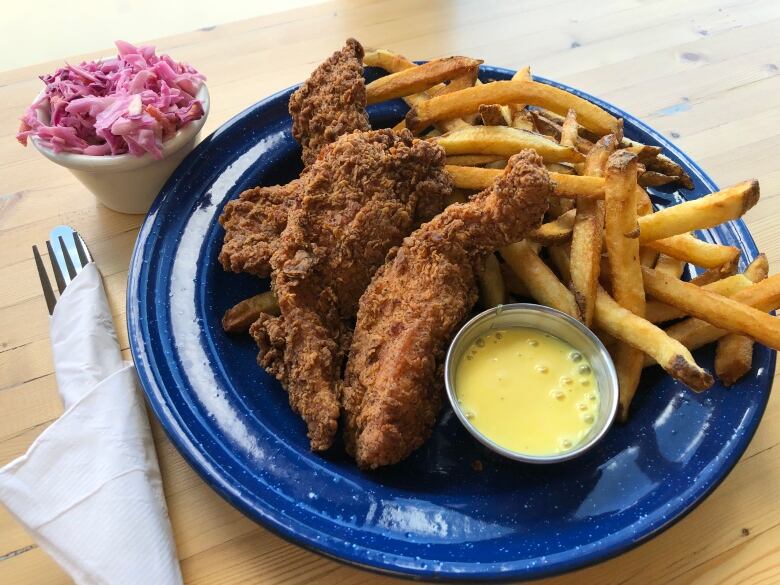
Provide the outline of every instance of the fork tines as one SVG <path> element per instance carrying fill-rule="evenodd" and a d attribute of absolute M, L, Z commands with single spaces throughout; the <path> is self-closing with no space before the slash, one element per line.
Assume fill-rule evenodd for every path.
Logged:
<path fill-rule="evenodd" d="M 58 242 L 61 253 L 61 259 L 57 254 L 50 240 L 46 240 L 46 246 L 58 291 L 62 295 L 68 283 L 74 278 L 80 270 L 90 262 L 91 258 L 79 234 L 74 229 L 71 233 L 75 250 L 69 249 L 62 235 L 58 235 L 54 245 Z M 37 246 L 33 244 L 32 248 L 36 266 L 49 313 L 52 314 L 57 300 L 43 261 Z"/>
<path fill-rule="evenodd" d="M 36 266 L 46 302 L 49 314 L 52 314 L 56 303 L 56 299 L 44 265 L 40 254 L 36 245 L 33 245 L 32 248 Z M 49 249 L 49 253 L 52 254 L 49 243 L 47 240 L 47 246 Z"/>

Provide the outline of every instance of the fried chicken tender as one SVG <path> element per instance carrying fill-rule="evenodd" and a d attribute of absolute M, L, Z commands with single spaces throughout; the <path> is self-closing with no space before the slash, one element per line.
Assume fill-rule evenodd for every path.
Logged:
<path fill-rule="evenodd" d="M 540 156 L 527 150 L 512 157 L 505 172 L 492 186 L 465 203 L 453 205 L 404 240 L 402 246 L 390 254 L 387 263 L 381 267 L 361 298 L 342 390 L 347 450 L 362 468 L 374 468 L 399 462 L 421 445 L 430 435 L 440 409 L 443 381 L 442 366 L 446 345 L 477 299 L 477 274 L 486 257 L 497 249 L 523 238 L 526 233 L 540 225 L 553 186 Z"/>
<path fill-rule="evenodd" d="M 416 139 L 406 130 L 400 133 L 387 129 L 346 135 L 324 148 L 301 180 L 301 199 L 289 215 L 287 225 L 271 258 L 273 287 L 281 312 L 281 317 L 262 316 L 249 330 L 260 347 L 259 362 L 286 385 L 291 405 L 305 420 L 312 449 L 319 451 L 329 448 L 336 433 L 340 410 L 337 388 L 359 298 L 391 248 L 398 245 L 419 223 L 420 214 L 428 216 L 442 210 L 444 198 L 451 190 L 451 178 L 444 168 L 445 154 L 439 145 Z"/>
<path fill-rule="evenodd" d="M 314 161 L 322 147 L 335 141 L 339 136 L 356 131 L 370 130 L 366 108 L 366 96 L 362 60 L 364 52 L 362 47 L 355 39 L 348 39 L 345 46 L 316 68 L 310 77 L 291 97 L 289 103 L 293 135 L 303 147 L 303 162 L 308 167 Z M 219 221 L 227 232 L 219 259 L 226 270 L 251 273 L 266 278 L 270 273 L 270 258 L 285 227 L 290 209 L 295 206 L 300 195 L 299 181 L 295 180 L 288 184 L 256 188 L 245 191 L 236 199 L 227 204 Z"/>
<path fill-rule="evenodd" d="M 218 258 L 225 270 L 250 273 L 262 278 L 270 276 L 270 259 L 279 237 L 287 223 L 287 215 L 296 202 L 299 179 L 286 184 L 266 187 L 258 187 L 242 192 L 238 198 L 228 203 L 218 221 L 225 230 L 224 242 Z"/>
<path fill-rule="evenodd" d="M 346 41 L 346 45 L 318 67 L 311 76 L 291 97 L 289 103 L 289 111 L 293 121 L 292 130 L 293 135 L 303 147 L 303 161 L 306 166 L 311 165 L 317 157 L 322 147 L 333 142 L 342 135 L 358 130 L 363 131 L 371 130 L 366 109 L 366 94 L 362 61 L 365 52 L 359 42 L 351 38 Z"/>

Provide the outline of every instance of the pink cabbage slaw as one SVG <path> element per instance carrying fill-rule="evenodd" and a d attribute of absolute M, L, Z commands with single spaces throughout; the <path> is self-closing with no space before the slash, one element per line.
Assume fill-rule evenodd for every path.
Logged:
<path fill-rule="evenodd" d="M 67 64 L 52 74 L 39 77 L 46 86 L 42 96 L 30 105 L 21 119 L 22 124 L 15 138 L 26 147 L 29 136 L 37 137 L 41 145 L 55 151 L 99 156 L 130 153 L 139 157 L 148 152 L 156 159 L 163 158 L 162 145 L 182 127 L 204 115 L 203 104 L 196 97 L 205 77 L 188 64 L 174 61 L 169 55 L 156 56 L 153 46 L 137 46 L 117 40 L 118 57 L 97 61 L 84 62 L 77 66 Z M 41 107 L 50 112 L 49 124 L 38 120 L 37 112 Z"/>

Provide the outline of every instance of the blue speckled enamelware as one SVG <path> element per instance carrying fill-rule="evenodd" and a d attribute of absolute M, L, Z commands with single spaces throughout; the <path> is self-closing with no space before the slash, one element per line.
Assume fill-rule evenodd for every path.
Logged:
<path fill-rule="evenodd" d="M 216 258 L 224 236 L 217 219 L 225 203 L 250 186 L 288 182 L 300 172 L 299 148 L 291 137 L 287 103 L 292 88 L 265 99 L 234 118 L 200 144 L 180 166 L 159 195 L 141 229 L 130 268 L 127 301 L 128 323 L 132 352 L 151 407 L 184 457 L 218 493 L 247 515 L 290 541 L 340 560 L 387 573 L 425 578 L 454 579 L 536 578 L 567 571 L 610 558 L 650 538 L 688 512 L 720 483 L 747 447 L 765 409 L 775 365 L 774 352 L 756 347 L 753 372 L 731 390 L 718 385 L 701 394 L 692 393 L 657 368 L 646 369 L 629 424 L 614 427 L 599 445 L 579 459 L 553 466 L 531 466 L 498 457 L 472 438 L 446 407 L 431 439 L 405 462 L 372 474 L 358 471 L 339 445 L 323 456 L 310 453 L 302 421 L 290 411 L 284 389 L 255 364 L 256 349 L 248 337 L 225 335 L 219 323 L 224 311 L 239 300 L 266 289 L 269 283 L 223 271 Z M 621 110 L 566 87 L 624 119 L 627 136 L 659 146 L 692 175 L 696 188 L 682 196 L 694 199 L 717 188 L 699 167 L 657 133 Z M 747 259 L 757 252 L 745 225 L 737 221 L 708 232 L 704 237 L 741 247 Z M 392 125 L 402 116 L 406 107 L 399 101 L 369 108 L 374 127 Z M 511 71 L 483 66 L 482 78 L 509 79 Z M 696 352 L 700 364 L 712 368 L 712 349 Z M 656 190 L 657 203 L 670 196 Z M 481 472 L 471 465 L 481 460 Z"/>

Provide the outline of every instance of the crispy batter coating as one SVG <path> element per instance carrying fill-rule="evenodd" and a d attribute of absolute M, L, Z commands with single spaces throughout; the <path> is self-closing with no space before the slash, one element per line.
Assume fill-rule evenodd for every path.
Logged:
<path fill-rule="evenodd" d="M 317 157 L 322 147 L 335 141 L 338 137 L 356 130 L 365 131 L 371 130 L 366 110 L 366 93 L 363 75 L 362 59 L 364 55 L 363 47 L 355 39 L 349 38 L 346 43 L 345 47 L 335 53 L 315 70 L 310 77 L 290 98 L 289 109 L 293 122 L 292 131 L 294 137 L 303 145 L 303 161 L 306 166 L 311 165 Z"/>
<path fill-rule="evenodd" d="M 227 204 L 219 220 L 225 231 L 224 243 L 218 258 L 225 270 L 250 273 L 262 278 L 270 275 L 270 259 L 279 236 L 286 225 L 288 213 L 297 200 L 296 192 L 299 186 L 299 179 L 285 185 L 265 187 L 258 187 L 245 191 L 236 199 Z"/>
<path fill-rule="evenodd" d="M 429 437 L 440 407 L 443 381 L 441 372 L 446 346 L 458 325 L 467 315 L 477 298 L 476 274 L 486 256 L 499 248 L 521 239 L 530 230 L 539 226 L 552 190 L 551 182 L 540 157 L 531 151 L 524 151 L 510 159 L 507 170 L 490 188 L 462 204 L 454 204 L 408 237 L 379 270 L 361 299 L 342 390 L 347 448 L 361 468 L 373 468 L 401 461 Z"/>
<path fill-rule="evenodd" d="M 340 376 L 350 331 L 360 297 L 391 248 L 398 245 L 417 225 L 419 208 L 429 214 L 442 209 L 444 197 L 451 191 L 451 179 L 444 169 L 444 152 L 438 145 L 415 139 L 407 130 L 399 133 L 387 129 L 347 135 L 325 147 L 302 180 L 302 196 L 298 205 L 289 215 L 287 226 L 271 259 L 273 288 L 279 302 L 282 317 L 261 319 L 249 330 L 260 346 L 259 362 L 287 385 L 291 405 L 306 421 L 312 450 L 324 450 L 330 446 L 336 431 L 340 410 L 336 384 Z"/>
<path fill-rule="evenodd" d="M 303 161 L 307 167 L 314 161 L 322 147 L 333 142 L 343 134 L 370 129 L 365 107 L 366 101 L 362 61 L 363 49 L 357 41 L 349 39 L 344 47 L 315 69 L 311 76 L 290 98 L 289 107 L 293 125 L 293 135 L 303 146 Z M 289 211 L 296 204 L 299 194 L 297 180 L 286 185 L 254 188 L 244 192 L 236 199 L 227 204 L 219 222 L 227 230 L 219 259 L 225 269 L 236 272 L 247 272 L 265 278 L 270 274 L 270 259 L 280 236 L 286 225 Z"/>

